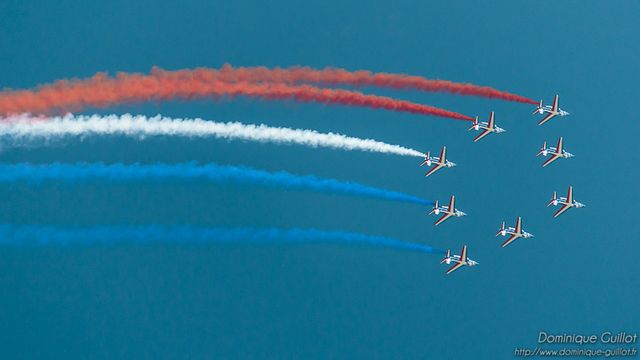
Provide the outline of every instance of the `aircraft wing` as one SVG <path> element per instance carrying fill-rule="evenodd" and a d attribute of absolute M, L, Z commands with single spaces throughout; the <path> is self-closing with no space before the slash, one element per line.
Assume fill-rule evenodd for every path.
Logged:
<path fill-rule="evenodd" d="M 439 159 L 435 166 L 426 173 L 425 176 L 427 177 L 429 176 L 441 168 L 446 165 L 446 146 L 443 146 Z M 427 159 L 422 163 L 421 162 L 420 166 L 426 164 L 428 159 Z"/>
<path fill-rule="evenodd" d="M 442 162 L 438 163 L 429 170 L 425 175 L 425 177 L 427 177 L 434 173 L 438 170 L 444 167 L 444 163 L 440 163 Z"/>
<path fill-rule="evenodd" d="M 458 269 L 464 266 L 464 263 L 460 262 L 459 262 L 455 264 L 448 270 L 447 270 L 446 274 L 449 274 Z"/>
<path fill-rule="evenodd" d="M 563 150 L 563 137 L 560 137 L 557 144 L 556 148 L 556 152 L 559 154 L 562 154 Z"/>
<path fill-rule="evenodd" d="M 473 141 L 476 142 L 488 135 L 492 132 L 491 128 L 487 128 L 489 129 L 486 129 L 475 138 L 474 139 Z"/>
<path fill-rule="evenodd" d="M 556 153 L 556 154 L 551 155 L 551 157 L 544 162 L 542 166 L 543 167 L 545 167 L 559 158 L 560 158 L 560 153 Z"/>
<path fill-rule="evenodd" d="M 446 146 L 443 146 L 439 159 L 439 162 L 443 164 L 447 163 L 446 162 Z"/>
<path fill-rule="evenodd" d="M 556 212 L 553 216 L 555 218 L 562 214 L 563 213 L 571 207 L 570 205 L 566 204 Z"/>
<path fill-rule="evenodd" d="M 555 113 L 557 113 L 559 109 L 559 95 L 555 95 L 555 97 L 552 106 L 552 111 Z"/>
<path fill-rule="evenodd" d="M 455 209 L 455 196 L 451 195 L 450 199 L 450 203 L 449 203 L 447 212 L 443 214 L 443 215 L 439 220 L 438 219 L 434 225 L 436 226 L 443 222 L 454 215 Z"/>
<path fill-rule="evenodd" d="M 554 112 L 549 112 L 544 118 L 538 122 L 538 125 L 541 125 L 545 123 L 550 120 L 558 114 Z"/>
<path fill-rule="evenodd" d="M 465 245 L 463 245 L 460 256 L 460 258 L 462 262 L 466 262 L 467 258 L 467 246 Z"/>
<path fill-rule="evenodd" d="M 520 235 L 516 234 L 512 234 L 501 246 L 501 247 L 505 247 L 520 237 Z"/>
<path fill-rule="evenodd" d="M 567 197 L 567 201 L 565 201 L 569 204 L 573 204 L 573 190 L 572 186 L 569 186 Z"/>
<path fill-rule="evenodd" d="M 521 234 L 522 232 L 522 221 L 521 217 L 518 217 L 516 224 L 515 231 L 513 231 L 517 234 Z"/>
<path fill-rule="evenodd" d="M 440 219 L 436 221 L 434 225 L 436 226 L 440 224 L 449 218 L 453 216 L 453 213 L 450 213 L 448 212 L 444 214 Z"/>
<path fill-rule="evenodd" d="M 465 265 L 466 265 L 467 252 L 467 248 L 466 245 L 464 245 L 461 252 L 459 262 L 453 265 L 445 274 L 449 274 L 454 271 Z"/>
<path fill-rule="evenodd" d="M 492 130 L 494 129 L 495 125 L 495 115 L 493 111 L 490 114 L 490 118 L 487 127 Z"/>

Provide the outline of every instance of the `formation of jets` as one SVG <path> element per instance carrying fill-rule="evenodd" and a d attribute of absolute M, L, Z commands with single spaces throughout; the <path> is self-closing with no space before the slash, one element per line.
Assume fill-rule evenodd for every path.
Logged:
<path fill-rule="evenodd" d="M 521 238 L 534 238 L 533 234 L 523 230 L 522 217 L 518 216 L 516 220 L 515 227 L 507 226 L 504 220 L 495 236 L 509 237 L 501 244 L 502 248 Z M 543 168 L 561 158 L 566 159 L 574 157 L 574 155 L 565 150 L 563 137 L 559 137 L 556 147 L 548 147 L 546 140 L 535 156 L 550 157 L 542 164 Z M 492 133 L 500 134 L 507 131 L 495 125 L 495 114 L 491 111 L 488 122 L 479 122 L 477 115 L 468 131 L 481 131 L 472 141 L 477 142 Z M 447 148 L 443 146 L 439 157 L 432 157 L 430 152 L 426 152 L 424 160 L 420 165 L 430 167 L 425 177 L 430 176 L 442 168 L 450 168 L 457 165 L 447 159 Z M 451 195 L 449 205 L 440 205 L 437 200 L 428 215 L 442 215 L 433 225 L 437 226 L 451 217 L 461 217 L 467 214 L 455 208 L 455 196 Z M 452 255 L 449 249 L 440 263 L 453 264 L 445 273 L 449 274 L 464 266 L 475 266 L 479 263 L 467 257 L 467 246 L 463 245 L 460 255 Z M 586 206 L 573 198 L 573 187 L 569 186 L 567 197 L 558 197 L 555 191 L 552 198 L 547 205 L 561 206 L 552 217 L 556 218 L 571 208 L 581 208 Z M 532 114 L 546 114 L 537 124 L 541 125 L 558 116 L 562 117 L 570 114 L 559 108 L 559 96 L 556 94 L 552 105 L 543 105 L 542 99 Z"/>

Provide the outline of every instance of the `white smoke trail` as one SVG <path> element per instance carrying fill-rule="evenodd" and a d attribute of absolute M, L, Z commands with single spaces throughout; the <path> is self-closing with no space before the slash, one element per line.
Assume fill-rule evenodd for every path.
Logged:
<path fill-rule="evenodd" d="M 36 146 L 36 141 L 41 140 L 45 143 L 55 140 L 60 140 L 71 137 L 81 137 L 107 135 L 120 135 L 141 139 L 151 136 L 211 137 L 232 140 L 243 140 L 284 144 L 296 144 L 311 147 L 324 147 L 345 150 L 356 150 L 419 157 L 425 157 L 423 153 L 413 149 L 369 139 L 364 139 L 331 133 L 320 133 L 314 130 L 294 129 L 262 125 L 248 125 L 236 122 L 221 123 L 199 119 L 175 119 L 158 116 L 153 117 L 126 115 L 115 115 L 101 116 L 97 115 L 85 116 L 67 115 L 63 117 L 41 118 L 24 115 L 5 118 L 0 118 L 0 144 L 4 146 Z"/>

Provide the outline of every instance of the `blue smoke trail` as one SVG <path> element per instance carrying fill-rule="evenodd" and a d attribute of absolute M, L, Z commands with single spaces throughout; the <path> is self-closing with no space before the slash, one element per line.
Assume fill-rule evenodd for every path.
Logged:
<path fill-rule="evenodd" d="M 348 194 L 358 196 L 406 202 L 432 206 L 433 202 L 407 194 L 368 186 L 352 182 L 343 182 L 333 179 L 323 179 L 312 175 L 300 176 L 283 171 L 273 173 L 241 166 L 226 166 L 213 163 L 200 165 L 195 162 L 174 164 L 124 164 L 84 163 L 72 164 L 56 163 L 39 165 L 26 163 L 14 164 L 0 164 L 0 183 L 23 181 L 30 182 L 53 181 L 65 181 L 69 182 L 99 180 L 103 180 L 119 182 L 128 181 L 199 180 L 225 183 L 229 182 L 245 184 L 252 184 L 270 187 L 311 190 L 319 192 Z"/>
<path fill-rule="evenodd" d="M 423 244 L 406 242 L 391 238 L 355 233 L 336 231 L 323 231 L 314 229 L 242 228 L 216 228 L 206 227 L 153 225 L 149 226 L 107 226 L 85 227 L 62 227 L 31 225 L 17 226 L 5 224 L 0 224 L 0 246 L 19 246 L 82 245 L 99 244 L 110 245 L 129 242 L 137 244 L 162 243 L 184 244 L 189 243 L 201 244 L 205 243 L 224 244 L 307 244 L 314 243 L 360 245 L 364 245 L 435 254 L 440 254 L 445 252 Z"/>

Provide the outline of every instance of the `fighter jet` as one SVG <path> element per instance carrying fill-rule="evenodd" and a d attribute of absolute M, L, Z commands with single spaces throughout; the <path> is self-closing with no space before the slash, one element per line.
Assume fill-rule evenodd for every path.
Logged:
<path fill-rule="evenodd" d="M 560 137 L 557 144 L 557 147 L 547 147 L 547 142 L 545 141 L 542 147 L 536 156 L 542 155 L 546 157 L 548 154 L 552 156 L 544 162 L 542 166 L 545 167 L 556 160 L 560 158 L 570 158 L 575 156 L 568 152 L 563 149 L 563 139 L 564 138 Z"/>
<path fill-rule="evenodd" d="M 473 125 L 467 131 L 473 130 L 478 131 L 482 129 L 483 131 L 479 135 L 475 137 L 473 141 L 476 142 L 483 138 L 491 133 L 499 133 L 506 132 L 506 130 L 499 127 L 495 125 L 495 119 L 494 112 L 491 112 L 490 117 L 488 122 L 478 122 L 478 117 L 476 116 L 474 120 Z"/>
<path fill-rule="evenodd" d="M 455 208 L 455 196 L 451 194 L 450 200 L 450 204 L 447 206 L 439 206 L 438 200 L 436 201 L 433 208 L 429 213 L 429 215 L 434 214 L 439 215 L 442 211 L 443 216 L 435 222 L 434 226 L 436 226 L 453 216 L 458 217 L 465 216 L 465 213 Z"/>
<path fill-rule="evenodd" d="M 573 190 L 572 186 L 569 186 L 568 193 L 567 197 L 559 197 L 558 199 L 556 192 L 553 193 L 553 196 L 547 206 L 553 205 L 556 206 L 559 204 L 563 206 L 553 215 L 554 219 L 572 207 L 579 208 L 585 207 L 586 205 L 579 202 L 573 199 Z"/>
<path fill-rule="evenodd" d="M 440 157 L 431 157 L 429 152 L 426 153 L 425 160 L 419 166 L 427 165 L 429 167 L 436 165 L 428 171 L 424 176 L 427 177 L 434 173 L 438 170 L 444 167 L 450 168 L 456 166 L 456 164 L 446 159 L 446 146 L 443 146 L 441 152 Z"/>
<path fill-rule="evenodd" d="M 451 255 L 450 250 L 447 250 L 446 257 L 442 259 L 440 263 L 444 263 L 448 264 L 455 263 L 446 273 L 447 275 L 463 266 L 475 266 L 479 264 L 476 261 L 472 260 L 467 257 L 467 247 L 468 246 L 464 245 L 460 255 Z"/>
<path fill-rule="evenodd" d="M 542 125 L 556 116 L 565 116 L 569 115 L 569 113 L 559 108 L 559 96 L 555 94 L 555 97 L 552 106 L 547 106 L 549 105 L 544 106 L 541 99 L 540 102 L 536 109 L 531 113 L 534 114 L 538 113 L 541 114 L 548 113 L 545 117 L 538 122 L 538 125 Z"/>
<path fill-rule="evenodd" d="M 507 234 L 511 235 L 500 247 L 504 247 L 508 245 L 519 238 L 529 238 L 534 237 L 534 235 L 522 230 L 522 220 L 520 216 L 517 219 L 515 228 L 511 227 L 505 228 L 505 224 L 504 220 L 500 229 L 496 234 L 496 236 L 506 236 Z"/>

